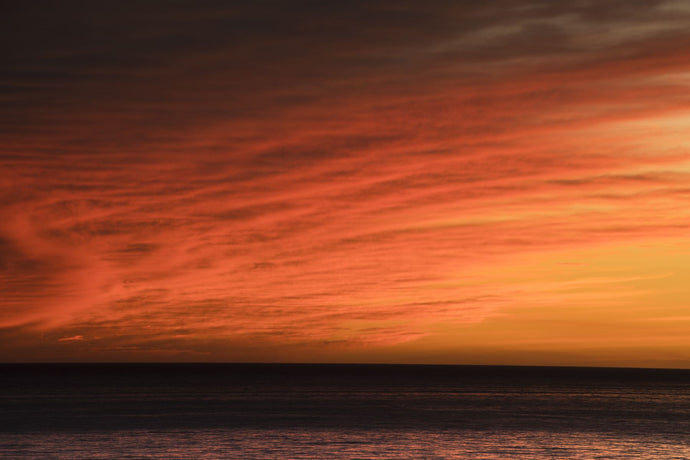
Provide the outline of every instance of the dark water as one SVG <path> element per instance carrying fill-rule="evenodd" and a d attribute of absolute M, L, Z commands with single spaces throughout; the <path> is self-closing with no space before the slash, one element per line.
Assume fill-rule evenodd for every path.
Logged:
<path fill-rule="evenodd" d="M 489 459 L 520 458 L 609 458 L 690 459 L 690 371 L 603 369 L 446 366 L 317 365 L 122 365 L 0 365 L 0 458 L 63 459 L 109 458 L 280 459 L 335 458 L 358 459 L 381 458 L 456 458 Z"/>

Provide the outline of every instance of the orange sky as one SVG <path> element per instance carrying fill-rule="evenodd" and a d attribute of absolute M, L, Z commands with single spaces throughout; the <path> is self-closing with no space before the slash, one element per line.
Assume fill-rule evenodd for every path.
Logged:
<path fill-rule="evenodd" d="M 690 368 L 690 7 L 683 1 L 504 1 L 486 2 L 350 2 L 340 5 L 299 2 L 147 2 L 145 6 L 118 2 L 58 2 L 6 7 L 1 35 L 7 55 L 0 88 L 0 361 L 250 361 L 598 365 Z"/>

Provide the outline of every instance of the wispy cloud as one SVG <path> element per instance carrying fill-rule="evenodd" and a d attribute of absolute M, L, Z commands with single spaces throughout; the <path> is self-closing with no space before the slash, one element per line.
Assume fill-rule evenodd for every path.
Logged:
<path fill-rule="evenodd" d="M 1 76 L 0 227 L 0 326 L 55 334 L 54 341 L 90 343 L 84 350 L 145 350 L 149 358 L 162 349 L 221 355 L 222 343 L 255 350 L 290 347 L 384 346 L 428 336 L 433 322 L 478 323 L 519 300 L 513 286 L 470 283 L 477 267 L 508 263 L 520 254 L 687 236 L 688 146 L 683 134 L 689 104 L 690 12 L 673 2 L 506 2 L 351 2 L 341 5 L 263 3 L 241 5 L 150 2 L 133 10 L 115 3 L 66 3 L 10 8 L 3 34 L 10 51 Z M 262 351 L 246 353 L 260 360 Z"/>

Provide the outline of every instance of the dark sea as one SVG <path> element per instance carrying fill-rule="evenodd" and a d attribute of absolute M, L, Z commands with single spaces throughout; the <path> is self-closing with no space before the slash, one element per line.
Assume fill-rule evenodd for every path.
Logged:
<path fill-rule="evenodd" d="M 27 364 L 0 366 L 0 459 L 494 459 L 690 459 L 690 371 L 624 369 L 385 365 L 190 364 Z"/>

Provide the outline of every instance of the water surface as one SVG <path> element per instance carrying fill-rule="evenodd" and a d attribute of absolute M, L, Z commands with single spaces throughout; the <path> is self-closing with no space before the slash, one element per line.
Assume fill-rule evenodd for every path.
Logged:
<path fill-rule="evenodd" d="M 690 458 L 690 372 L 660 370 L 448 366 L 313 365 L 3 365 L 0 401 L 0 458 L 59 459 L 100 458 L 331 458 L 354 459 L 377 458 Z"/>

